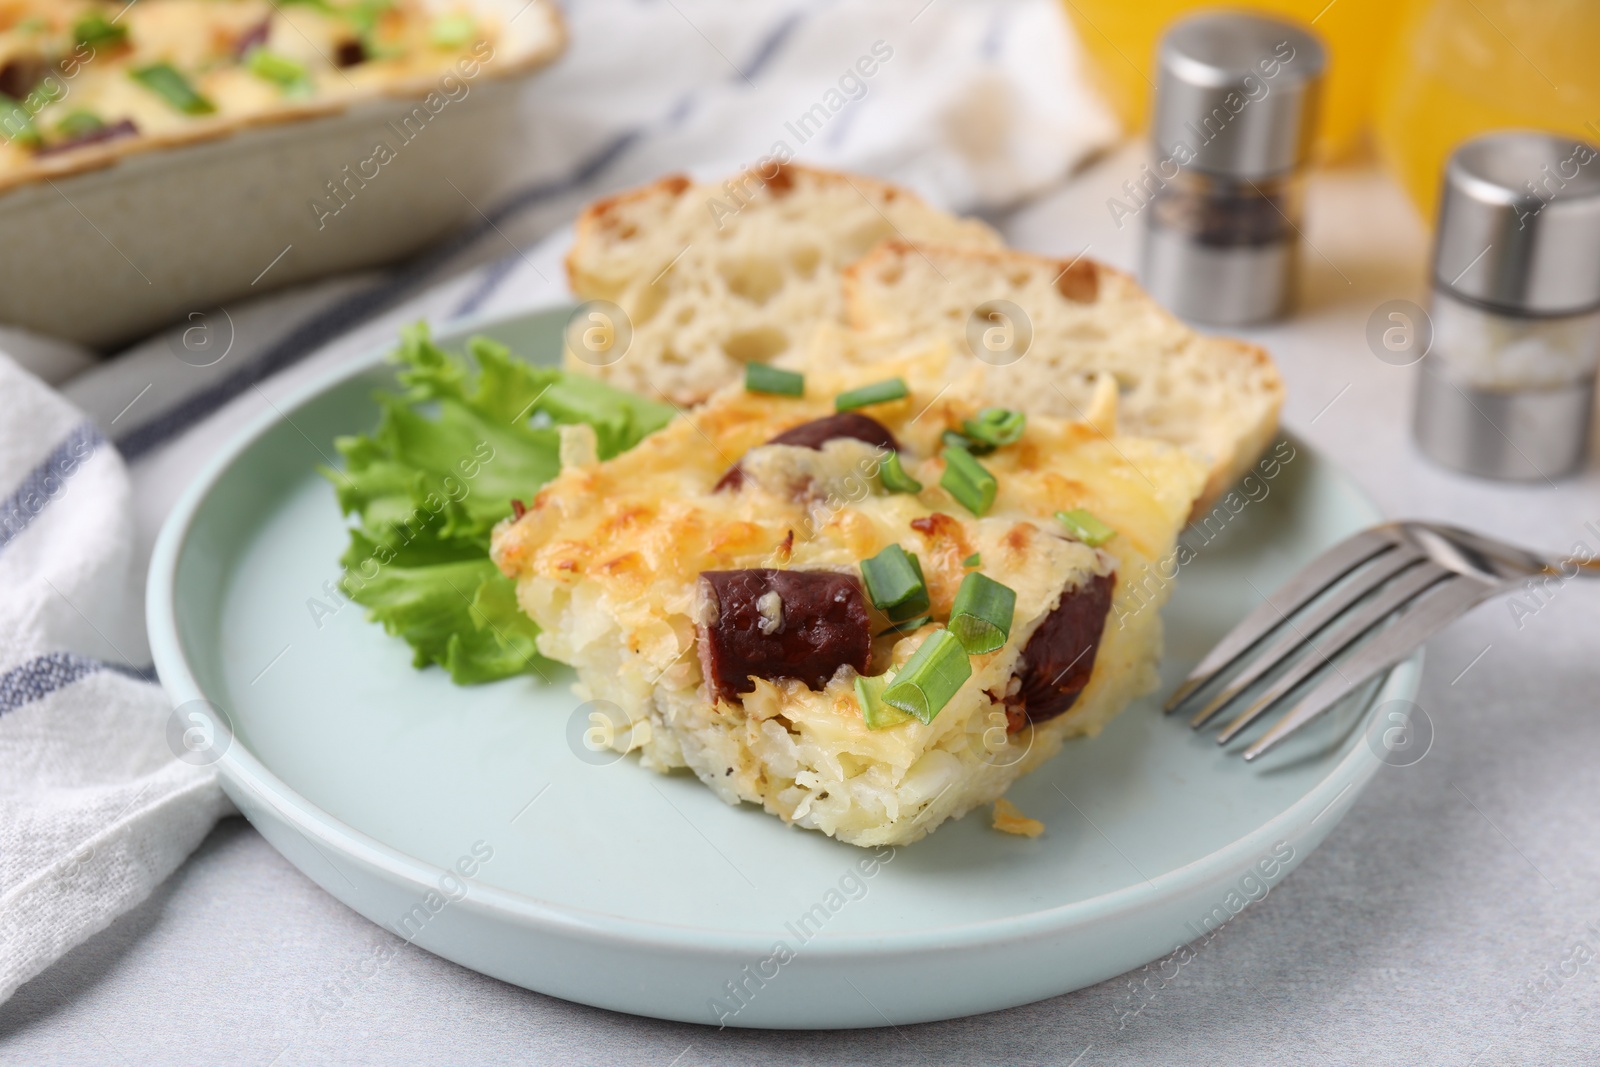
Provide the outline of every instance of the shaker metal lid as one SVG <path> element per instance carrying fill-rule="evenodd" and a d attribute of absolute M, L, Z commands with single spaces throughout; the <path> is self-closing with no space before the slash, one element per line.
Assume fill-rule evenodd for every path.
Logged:
<path fill-rule="evenodd" d="M 1295 23 L 1236 12 L 1191 15 L 1173 24 L 1163 37 L 1158 51 L 1159 81 L 1151 135 L 1158 152 L 1182 166 L 1240 178 L 1267 177 L 1303 164 L 1309 154 L 1326 55 L 1318 36 Z"/>
<path fill-rule="evenodd" d="M 1516 312 L 1539 314 L 1572 313 L 1600 305 L 1600 149 L 1576 138 L 1531 131 L 1503 131 L 1479 137 L 1457 147 L 1445 169 L 1436 237 L 1434 273 L 1438 284 L 1467 299 Z"/>

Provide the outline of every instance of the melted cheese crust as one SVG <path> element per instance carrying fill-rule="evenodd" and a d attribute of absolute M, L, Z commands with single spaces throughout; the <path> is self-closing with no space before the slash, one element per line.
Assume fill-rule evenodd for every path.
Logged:
<path fill-rule="evenodd" d="M 1153 562 L 1168 553 L 1205 475 L 1201 463 L 1153 440 L 1112 437 L 1093 424 L 1030 416 L 1023 439 L 980 459 L 999 481 L 997 501 L 977 519 L 941 488 L 940 434 L 978 411 L 968 382 L 947 383 L 947 352 L 936 349 L 868 370 L 810 371 L 803 398 L 772 397 L 731 388 L 610 462 L 569 467 L 537 494 L 524 516 L 497 529 L 492 554 L 504 572 L 518 580 L 520 604 L 542 628 L 540 651 L 577 667 L 583 696 L 617 703 L 634 725 L 618 736 L 617 747 L 640 750 L 646 764 L 663 770 L 687 764 L 729 801 L 754 800 L 785 819 L 865 845 L 914 841 L 940 822 L 994 797 L 1073 734 L 1097 732 L 1129 699 L 1153 685 L 1160 628 L 1146 576 Z M 980 554 L 982 572 L 1017 591 L 1011 638 L 996 652 L 972 657 L 973 676 L 929 725 L 913 721 L 876 732 L 865 727 L 847 666 L 819 693 L 795 681 L 758 682 L 741 706 L 709 702 L 696 649 L 695 588 L 703 570 L 766 566 L 849 571 L 893 542 L 920 556 L 936 620 L 946 619 L 970 556 Z M 1118 589 L 1089 685 L 1069 713 L 1016 735 L 1005 735 L 1003 699 L 1027 639 L 1066 590 L 1115 569 Z M 833 395 L 897 373 L 911 386 L 908 398 L 864 410 L 896 434 L 906 471 L 925 485 L 918 494 L 888 494 L 877 483 L 877 450 L 861 441 L 837 440 L 818 450 L 761 444 L 786 428 L 833 413 Z M 1063 537 L 1053 513 L 1085 507 L 1119 531 L 1100 551 Z M 872 673 L 902 665 L 934 628 L 875 641 Z M 712 487 L 737 460 L 746 471 L 743 490 L 715 493 Z M 1123 593 L 1144 589 L 1137 605 Z"/>
<path fill-rule="evenodd" d="M 108 126 L 130 119 L 139 135 L 39 157 L 28 137 L 0 139 L 0 177 L 66 169 L 76 156 L 102 153 L 114 143 L 123 151 L 135 142 L 171 143 L 204 131 L 219 131 L 241 123 L 322 113 L 349 101 L 390 92 L 456 92 L 494 60 L 505 29 L 497 5 L 469 0 L 393 0 L 365 34 L 344 13 L 359 6 L 352 0 L 333 0 L 325 7 L 260 0 L 142 0 L 129 6 L 97 0 L 0 0 L 0 72 L 10 64 L 43 65 L 44 79 L 19 102 L 47 147 L 68 139 L 58 124 L 74 112 L 90 112 Z M 198 116 L 181 110 L 131 77 L 133 70 L 159 63 L 171 64 L 216 110 Z M 239 42 L 264 26 L 266 50 L 305 69 L 305 79 L 289 88 L 251 72 L 240 53 Z M 97 14 L 127 34 L 121 42 L 82 43 L 73 29 L 85 18 Z M 364 61 L 341 67 L 339 49 L 359 40 L 368 50 Z M 542 4 L 525 21 L 533 24 L 549 17 Z M 551 49 L 559 40 L 559 26 L 550 21 Z"/>

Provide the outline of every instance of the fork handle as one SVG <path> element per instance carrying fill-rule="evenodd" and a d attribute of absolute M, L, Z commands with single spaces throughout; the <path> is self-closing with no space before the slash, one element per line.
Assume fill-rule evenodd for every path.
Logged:
<path fill-rule="evenodd" d="M 1600 578 L 1600 555 L 1587 558 L 1574 556 L 1547 563 L 1543 569 L 1543 574 L 1565 580 L 1576 577 Z"/>

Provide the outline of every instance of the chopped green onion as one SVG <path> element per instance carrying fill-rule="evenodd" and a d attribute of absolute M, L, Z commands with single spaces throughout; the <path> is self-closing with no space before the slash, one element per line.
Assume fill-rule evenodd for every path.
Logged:
<path fill-rule="evenodd" d="M 1021 438 L 1026 422 L 1026 416 L 1023 412 L 997 407 L 990 407 L 980 410 L 976 418 L 964 420 L 962 431 L 968 438 L 993 446 L 1010 445 Z"/>
<path fill-rule="evenodd" d="M 963 567 L 978 567 L 982 565 L 981 557 L 981 553 L 974 553 L 963 561 Z"/>
<path fill-rule="evenodd" d="M 936 630 L 928 636 L 881 695 L 884 703 L 909 713 L 925 724 L 931 722 L 971 675 L 971 665 L 960 641 L 948 630 Z"/>
<path fill-rule="evenodd" d="M 459 47 L 470 43 L 477 29 L 477 21 L 469 14 L 449 14 L 436 18 L 430 28 L 430 42 L 436 46 L 443 48 Z"/>
<path fill-rule="evenodd" d="M 393 0 L 359 0 L 355 4 L 337 11 L 354 26 L 361 35 L 368 36 L 377 30 L 379 19 L 393 7 Z"/>
<path fill-rule="evenodd" d="M 78 20 L 73 26 L 73 37 L 75 42 L 93 47 L 110 46 L 122 43 L 127 38 L 127 28 L 109 20 L 102 13 L 93 13 Z"/>
<path fill-rule="evenodd" d="M 313 89 L 309 74 L 305 66 L 295 60 L 259 47 L 251 50 L 246 59 L 246 67 L 254 75 L 277 85 L 287 93 L 294 95 L 309 95 Z"/>
<path fill-rule="evenodd" d="M 899 453 L 892 450 L 880 468 L 880 476 L 885 489 L 898 493 L 916 493 L 922 491 L 923 485 L 904 471 Z"/>
<path fill-rule="evenodd" d="M 995 446 L 991 444 L 971 438 L 956 430 L 946 429 L 941 433 L 941 442 L 944 446 L 962 448 L 974 455 L 985 455 L 995 450 Z"/>
<path fill-rule="evenodd" d="M 1017 596 L 1012 589 L 976 571 L 965 575 L 954 600 L 948 629 L 959 639 L 966 652 L 973 655 L 991 652 L 1003 646 L 1008 637 Z"/>
<path fill-rule="evenodd" d="M 836 410 L 842 412 L 870 405 L 905 398 L 908 394 L 908 389 L 903 379 L 897 377 L 850 390 L 837 396 L 835 402 Z"/>
<path fill-rule="evenodd" d="M 104 128 L 105 124 L 98 114 L 86 109 L 77 109 L 64 116 L 57 124 L 56 129 L 65 138 L 70 139 L 85 136 Z"/>
<path fill-rule="evenodd" d="M 133 79 L 160 97 L 177 110 L 189 115 L 201 115 L 213 113 L 216 109 L 212 102 L 198 92 L 185 76 L 168 63 L 159 63 L 134 69 L 130 72 Z"/>
<path fill-rule="evenodd" d="M 746 364 L 745 377 L 745 389 L 750 392 L 800 397 L 804 395 L 804 378 L 803 374 L 774 367 L 759 363 Z"/>
<path fill-rule="evenodd" d="M 955 447 L 946 447 L 942 453 L 946 465 L 940 484 L 960 503 L 975 515 L 981 517 L 992 505 L 996 496 L 998 486 L 995 477 L 964 449 Z"/>
<path fill-rule="evenodd" d="M 890 680 L 889 676 L 858 676 L 855 680 L 855 691 L 865 724 L 869 730 L 884 729 L 910 720 L 911 716 L 898 708 L 883 703 L 882 695 Z"/>
<path fill-rule="evenodd" d="M 1066 528 L 1070 535 L 1090 547 L 1099 547 L 1116 534 L 1116 530 L 1103 522 L 1087 510 L 1082 508 L 1069 511 L 1059 511 L 1054 515 Z"/>
<path fill-rule="evenodd" d="M 891 544 L 875 556 L 861 562 L 860 568 L 868 596 L 875 607 L 887 614 L 892 622 L 900 622 L 927 611 L 930 603 L 927 589 L 917 556 L 906 553 L 898 544 Z"/>
<path fill-rule="evenodd" d="M 34 123 L 32 113 L 19 102 L 7 95 L 0 93 L 0 135 L 9 141 L 31 147 L 36 147 L 42 143 L 42 139 Z"/>
<path fill-rule="evenodd" d="M 932 615 L 922 614 L 885 628 L 876 635 L 880 637 L 892 634 L 910 633 L 933 621 Z"/>

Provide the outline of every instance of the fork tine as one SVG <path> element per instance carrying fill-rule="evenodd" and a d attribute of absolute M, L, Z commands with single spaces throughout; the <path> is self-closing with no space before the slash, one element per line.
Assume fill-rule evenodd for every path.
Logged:
<path fill-rule="evenodd" d="M 1190 721 L 1197 730 L 1206 724 L 1260 678 L 1276 667 L 1359 601 L 1372 593 L 1398 574 L 1422 562 L 1424 558 L 1420 551 L 1407 547 L 1382 554 L 1374 565 L 1361 572 L 1358 578 L 1319 604 L 1302 620 L 1282 629 L 1271 643 L 1249 658 L 1248 665 Z"/>
<path fill-rule="evenodd" d="M 1329 677 L 1243 753 L 1247 761 L 1262 755 L 1324 713 L 1351 691 L 1378 673 L 1399 663 L 1436 632 L 1494 594 L 1494 586 L 1458 575 L 1402 612 L 1396 624 L 1354 655 L 1338 673 Z"/>
<path fill-rule="evenodd" d="M 1395 612 L 1414 601 L 1440 582 L 1452 576 L 1453 572 L 1430 562 L 1414 569 L 1384 589 L 1378 596 L 1348 613 L 1338 621 L 1320 646 L 1308 638 L 1302 644 L 1311 651 L 1228 725 L 1217 737 L 1218 744 L 1226 744 L 1302 682 L 1313 675 L 1361 637 Z"/>
<path fill-rule="evenodd" d="M 1381 526 L 1354 535 L 1331 548 L 1299 572 L 1230 631 L 1222 640 L 1191 672 L 1166 703 L 1165 708 L 1170 713 L 1240 656 L 1323 590 L 1375 556 L 1391 550 L 1400 543 L 1397 531 L 1391 526 Z"/>

